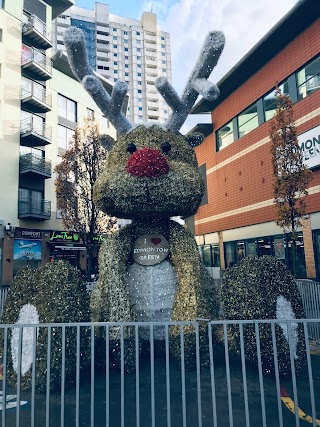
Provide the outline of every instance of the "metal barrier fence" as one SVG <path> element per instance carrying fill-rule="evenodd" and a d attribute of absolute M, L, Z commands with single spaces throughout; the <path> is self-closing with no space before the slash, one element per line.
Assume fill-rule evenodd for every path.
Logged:
<path fill-rule="evenodd" d="M 297 279 L 297 285 L 302 297 L 303 305 L 306 319 L 320 319 L 320 283 L 305 279 Z M 312 324 L 312 323 L 308 325 L 309 333 L 309 337 L 317 341 L 320 341 L 320 331 L 319 324 Z"/>
<path fill-rule="evenodd" d="M 320 356 L 310 351 L 306 320 L 289 321 L 281 319 L 281 324 L 278 320 L 148 323 L 86 323 L 76 324 L 0 325 L 0 333 L 3 364 L 1 426 L 46 427 L 71 426 L 112 427 L 198 427 L 248 427 L 252 426 L 277 427 L 320 426 Z M 319 320 L 307 320 L 311 323 L 319 323 Z"/>
<path fill-rule="evenodd" d="M 3 311 L 7 296 L 10 290 L 10 287 L 8 286 L 4 286 L 0 288 L 0 316 L 1 316 Z"/>

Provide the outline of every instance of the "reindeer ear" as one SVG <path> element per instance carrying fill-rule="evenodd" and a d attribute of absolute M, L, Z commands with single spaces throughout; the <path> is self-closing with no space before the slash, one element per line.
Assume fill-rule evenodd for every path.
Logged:
<path fill-rule="evenodd" d="M 99 138 L 100 140 L 100 144 L 108 151 L 110 151 L 115 144 L 116 141 L 109 135 L 105 134 L 101 134 Z"/>
<path fill-rule="evenodd" d="M 193 147 L 199 146 L 204 140 L 204 135 L 201 133 L 195 132 L 191 134 L 186 136 L 185 138 L 188 143 Z"/>

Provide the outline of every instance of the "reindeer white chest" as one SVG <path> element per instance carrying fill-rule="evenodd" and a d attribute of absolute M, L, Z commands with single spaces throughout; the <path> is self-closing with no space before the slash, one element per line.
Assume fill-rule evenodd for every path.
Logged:
<path fill-rule="evenodd" d="M 167 240 L 161 235 L 145 234 L 136 240 L 133 250 L 133 262 L 128 269 L 126 279 L 137 320 L 145 322 L 155 321 L 160 323 L 172 320 L 172 309 L 177 289 L 177 278 L 175 270 L 167 258 L 169 250 L 169 246 Z M 159 339 L 163 338 L 163 331 L 156 329 L 154 338 Z"/>

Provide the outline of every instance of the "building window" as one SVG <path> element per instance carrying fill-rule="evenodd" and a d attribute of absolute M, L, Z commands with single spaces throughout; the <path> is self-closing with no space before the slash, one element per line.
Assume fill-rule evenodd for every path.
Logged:
<path fill-rule="evenodd" d="M 138 107 L 140 112 L 141 111 L 142 111 L 143 108 L 142 107 Z"/>
<path fill-rule="evenodd" d="M 114 70 L 114 74 L 118 74 L 118 70 Z"/>
<path fill-rule="evenodd" d="M 136 40 L 137 45 L 138 44 L 141 44 L 141 41 L 140 40 Z"/>
<path fill-rule="evenodd" d="M 124 57 L 126 61 L 127 60 L 130 58 L 127 56 Z"/>
<path fill-rule="evenodd" d="M 105 128 L 109 128 L 109 120 L 104 116 L 102 116 L 101 121 L 101 126 Z"/>
<path fill-rule="evenodd" d="M 76 102 L 63 96 L 59 94 L 58 95 L 58 115 L 73 122 L 77 122 L 77 106 Z"/>
<path fill-rule="evenodd" d="M 219 246 L 218 244 L 212 245 L 209 244 L 205 245 L 199 246 L 200 256 L 204 266 L 207 267 L 220 267 L 220 253 Z"/>
<path fill-rule="evenodd" d="M 124 39 L 124 43 L 127 44 L 128 44 L 128 40 L 126 39 Z"/>
<path fill-rule="evenodd" d="M 61 125 L 58 125 L 58 130 L 57 128 L 58 134 L 58 154 L 59 156 L 63 155 L 65 151 L 69 148 L 69 144 L 73 137 L 74 137 L 75 131 L 71 129 L 65 127 Z"/>
<path fill-rule="evenodd" d="M 140 31 L 139 33 L 137 30 L 136 35 L 140 35 Z"/>
<path fill-rule="evenodd" d="M 163 36 L 161 36 L 161 40 L 165 40 L 165 37 Z"/>
<path fill-rule="evenodd" d="M 136 48 L 137 52 L 141 52 L 141 48 Z"/>
<path fill-rule="evenodd" d="M 164 52 L 162 52 L 162 56 L 166 56 L 166 53 Z"/>
<path fill-rule="evenodd" d="M 216 135 L 217 141 L 217 151 L 219 151 L 234 142 L 233 123 L 231 120 L 230 122 L 225 125 L 217 131 Z"/>
<path fill-rule="evenodd" d="M 113 48 L 117 49 L 117 45 L 115 44 L 114 43 Z"/>
<path fill-rule="evenodd" d="M 114 53 L 113 56 L 116 57 L 119 55 L 116 53 Z"/>
<path fill-rule="evenodd" d="M 277 102 L 275 96 L 275 89 L 274 89 L 266 95 L 263 99 L 264 115 L 265 121 L 267 121 L 273 117 L 276 111 L 277 106 Z M 283 84 L 279 85 L 282 94 L 289 94 L 289 89 L 288 80 L 286 80 Z"/>
<path fill-rule="evenodd" d="M 296 73 L 298 89 L 298 100 L 301 100 L 315 91 L 320 88 L 320 55 L 314 60 L 308 64 L 301 70 Z"/>
<path fill-rule="evenodd" d="M 117 28 L 113 28 L 114 33 L 116 30 L 117 32 Z"/>
<path fill-rule="evenodd" d="M 137 56 L 137 60 L 141 60 L 141 56 Z"/>
<path fill-rule="evenodd" d="M 128 32 L 126 31 L 124 31 L 124 35 L 128 35 Z"/>
<path fill-rule="evenodd" d="M 125 74 L 126 77 L 130 75 L 129 74 L 127 71 Z"/>
<path fill-rule="evenodd" d="M 86 114 L 87 118 L 95 119 L 94 118 L 94 110 L 93 110 L 89 108 L 86 109 Z"/>
<path fill-rule="evenodd" d="M 141 73 L 137 73 L 137 76 L 140 77 L 143 75 Z"/>
<path fill-rule="evenodd" d="M 251 131 L 259 126 L 258 119 L 257 103 L 255 103 L 238 116 L 238 123 L 239 137 L 241 137 L 245 135 Z"/>
<path fill-rule="evenodd" d="M 137 68 L 141 68 L 141 64 L 137 64 Z"/>
<path fill-rule="evenodd" d="M 116 61 L 114 61 L 114 65 L 117 66 L 118 64 L 118 62 Z"/>
<path fill-rule="evenodd" d="M 124 51 L 127 52 L 128 52 L 128 48 L 124 48 Z"/>
<path fill-rule="evenodd" d="M 161 48 L 165 48 L 165 45 L 163 44 L 161 44 Z"/>
<path fill-rule="evenodd" d="M 4 41 L 3 40 L 3 31 L 1 27 L 0 29 L 0 42 Z"/>
<path fill-rule="evenodd" d="M 141 94 L 142 92 L 142 90 L 138 89 L 138 94 Z"/>
<path fill-rule="evenodd" d="M 162 68 L 162 72 L 166 73 L 166 69 L 164 68 Z"/>
<path fill-rule="evenodd" d="M 164 60 L 162 60 L 162 64 L 166 64 L 166 61 Z"/>
<path fill-rule="evenodd" d="M 140 85 L 142 85 L 142 82 L 140 81 L 138 81 L 138 85 L 142 86 Z"/>
<path fill-rule="evenodd" d="M 113 36 L 113 40 L 117 40 L 117 36 Z"/>

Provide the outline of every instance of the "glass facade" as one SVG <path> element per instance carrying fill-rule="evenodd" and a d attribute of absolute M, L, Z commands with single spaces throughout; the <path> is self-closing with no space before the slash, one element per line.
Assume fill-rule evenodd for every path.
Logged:
<path fill-rule="evenodd" d="M 275 89 L 274 89 L 266 95 L 263 99 L 264 115 L 265 121 L 267 121 L 273 117 L 276 111 L 277 104 L 276 102 L 275 93 Z M 282 94 L 289 94 L 289 89 L 288 80 L 286 80 L 283 84 L 279 85 Z"/>
<path fill-rule="evenodd" d="M 229 123 L 228 123 L 220 129 L 218 130 L 217 135 L 217 151 L 219 151 L 223 148 L 227 147 L 229 145 L 234 142 L 233 123 L 231 120 Z"/>
<path fill-rule="evenodd" d="M 248 108 L 238 116 L 238 123 L 239 137 L 241 137 L 245 135 L 251 131 L 252 130 L 258 127 L 259 123 L 258 122 L 258 116 L 257 103 L 255 103 Z"/>
<path fill-rule="evenodd" d="M 58 115 L 61 117 L 69 120 L 76 123 L 77 121 L 77 106 L 76 102 L 63 96 L 59 94 L 58 97 Z"/>
<path fill-rule="evenodd" d="M 314 60 L 308 64 L 302 69 L 296 73 L 297 82 L 298 90 L 298 100 L 302 99 L 309 95 L 315 91 L 320 88 L 320 55 Z"/>
<path fill-rule="evenodd" d="M 256 256 L 260 257 L 266 255 L 270 255 L 282 260 L 293 273 L 294 269 L 294 255 L 292 241 L 290 233 L 285 235 L 266 236 L 253 239 L 248 239 L 226 242 L 224 243 L 225 263 L 226 268 L 231 267 L 238 263 L 242 259 L 247 256 Z M 299 232 L 296 244 L 296 253 L 295 270 L 298 278 L 306 278 L 306 271 L 304 247 L 303 237 L 302 232 Z"/>
<path fill-rule="evenodd" d="M 92 68 L 96 70 L 96 59 L 97 61 L 96 54 L 96 26 L 94 22 L 90 22 L 71 18 L 71 26 L 74 26 L 79 28 L 83 31 L 85 38 L 85 43 L 88 53 L 89 62 Z"/>
<path fill-rule="evenodd" d="M 220 267 L 220 254 L 219 245 L 217 244 L 208 244 L 200 246 L 199 245 L 199 249 L 201 260 L 202 262 L 205 267 Z"/>
<path fill-rule="evenodd" d="M 65 127 L 61 125 L 58 125 L 58 155 L 63 155 L 64 151 L 68 149 L 70 140 L 73 138 L 75 131 L 71 129 Z"/>
<path fill-rule="evenodd" d="M 269 93 L 259 99 L 253 104 L 226 124 L 216 131 L 216 151 L 219 151 L 232 143 L 238 138 L 240 138 L 259 126 L 261 124 L 269 120 L 274 116 L 276 110 L 275 87 Z M 289 76 L 280 86 L 281 92 L 290 95 L 291 99 L 295 102 L 300 100 L 311 94 L 320 87 L 320 55 L 307 64 L 305 67 Z"/>

